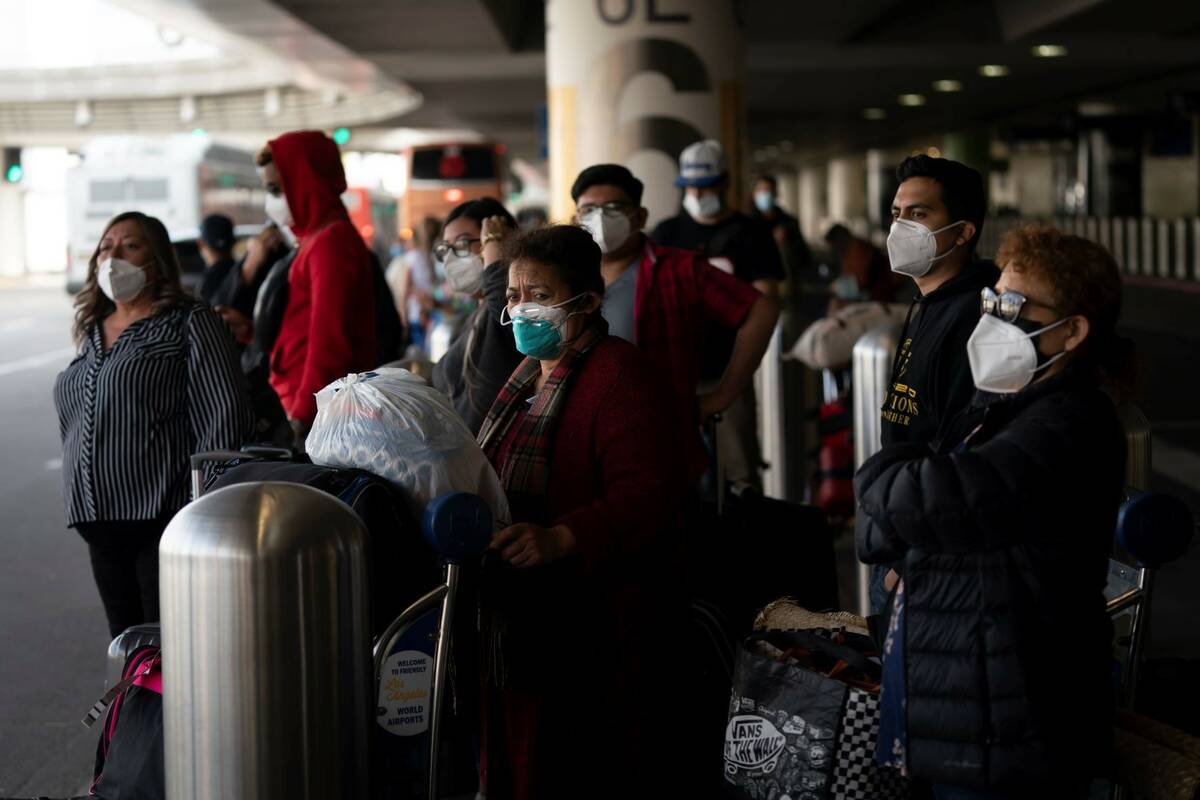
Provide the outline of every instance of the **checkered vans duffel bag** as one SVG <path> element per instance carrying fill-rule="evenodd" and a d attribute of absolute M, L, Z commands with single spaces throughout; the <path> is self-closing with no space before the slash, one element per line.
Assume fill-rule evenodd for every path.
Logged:
<path fill-rule="evenodd" d="M 836 631 L 766 631 L 752 635 L 744 643 L 738 659 L 726 733 L 725 752 L 725 777 L 728 794 L 738 798 L 788 797 L 792 800 L 900 800 L 909 798 L 907 781 L 894 769 L 875 765 L 874 756 L 878 729 L 878 663 L 863 654 L 875 650 L 869 638 Z"/>
<path fill-rule="evenodd" d="M 901 776 L 899 769 L 876 764 L 874 757 L 879 729 L 879 695 L 850 686 L 842 718 L 835 758 L 831 795 L 832 800 L 904 800 L 910 797 L 908 781 Z"/>

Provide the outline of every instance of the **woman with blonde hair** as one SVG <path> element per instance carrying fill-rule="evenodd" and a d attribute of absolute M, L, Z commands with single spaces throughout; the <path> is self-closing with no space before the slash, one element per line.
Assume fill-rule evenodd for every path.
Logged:
<path fill-rule="evenodd" d="M 112 636 L 133 625 L 158 619 L 158 541 L 168 521 L 189 499 L 189 456 L 194 452 L 241 447 L 254 421 L 230 329 L 212 310 L 186 293 L 180 283 L 180 267 L 163 223 L 139 212 L 125 212 L 110 220 L 89 263 L 88 277 L 75 302 L 74 337 L 80 349 L 78 355 L 56 379 L 54 396 L 63 444 L 63 481 L 67 522 L 88 544 L 93 570 Z"/>

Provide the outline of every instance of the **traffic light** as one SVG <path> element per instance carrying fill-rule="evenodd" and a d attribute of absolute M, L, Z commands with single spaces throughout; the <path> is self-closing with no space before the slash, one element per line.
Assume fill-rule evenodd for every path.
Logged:
<path fill-rule="evenodd" d="M 349 129 L 345 127 L 339 127 L 333 131 L 332 137 L 335 143 L 341 146 L 347 144 L 351 137 L 351 133 Z"/>
<path fill-rule="evenodd" d="M 3 172 L 5 181 L 9 183 L 18 183 L 24 178 L 24 171 L 21 161 L 21 149 L 14 147 L 6 147 L 3 151 Z"/>

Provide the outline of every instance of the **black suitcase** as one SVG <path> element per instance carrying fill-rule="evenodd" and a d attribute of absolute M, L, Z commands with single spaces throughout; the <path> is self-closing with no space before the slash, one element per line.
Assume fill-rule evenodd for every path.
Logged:
<path fill-rule="evenodd" d="M 421 534 L 418 521 L 403 492 L 392 483 L 364 470 L 315 465 L 302 456 L 293 456 L 285 451 L 251 449 L 244 455 L 217 465 L 206 483 L 205 492 L 247 482 L 276 481 L 306 484 L 337 497 L 352 508 L 367 527 L 370 551 L 372 636 L 378 636 L 395 617 L 441 580 L 441 564 Z"/>

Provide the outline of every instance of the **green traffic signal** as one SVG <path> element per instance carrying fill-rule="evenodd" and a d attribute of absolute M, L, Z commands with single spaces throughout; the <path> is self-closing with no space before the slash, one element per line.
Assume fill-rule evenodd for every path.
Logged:
<path fill-rule="evenodd" d="M 5 180 L 10 183 L 17 183 L 21 181 L 24 174 L 23 167 L 19 164 L 10 164 L 5 173 Z"/>
<path fill-rule="evenodd" d="M 350 141 L 351 134 L 348 128 L 344 127 L 340 127 L 333 131 L 332 137 L 336 144 L 340 145 L 344 145 Z"/>

